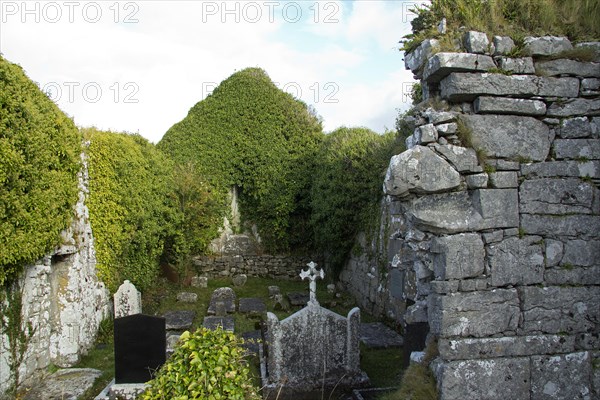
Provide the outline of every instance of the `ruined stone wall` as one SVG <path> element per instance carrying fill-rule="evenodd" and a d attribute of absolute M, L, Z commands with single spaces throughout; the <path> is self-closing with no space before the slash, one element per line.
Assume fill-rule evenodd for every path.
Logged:
<path fill-rule="evenodd" d="M 26 333 L 25 350 L 18 368 L 19 385 L 32 383 L 52 364 L 62 367 L 68 367 L 78 362 L 82 354 L 86 353 L 93 345 L 100 322 L 110 315 L 109 299 L 108 292 L 96 276 L 94 242 L 85 199 L 88 192 L 87 162 L 82 154 L 83 167 L 79 177 L 79 200 L 75 207 L 74 219 L 71 225 L 62 235 L 63 244 L 42 260 L 26 268 L 11 290 L 18 291 L 22 299 L 22 326 Z M 7 390 L 15 385 L 15 364 L 11 358 L 9 349 L 10 343 L 7 334 L 0 333 L 0 399 Z"/>
<path fill-rule="evenodd" d="M 405 59 L 407 65 L 421 81 L 425 100 L 406 121 L 415 131 L 407 141 L 408 150 L 392 158 L 384 184 L 385 198 L 380 239 L 385 242 L 384 265 L 374 266 L 374 257 L 353 258 L 342 278 L 364 306 L 394 317 L 406 327 L 427 322 L 431 338 L 437 340 L 440 354 L 433 366 L 442 399 L 592 399 L 600 397 L 600 161 L 600 42 L 575 45 L 593 60 L 581 61 L 565 58 L 575 47 L 565 38 L 526 38 L 522 57 L 514 57 L 514 43 L 509 37 L 495 37 L 491 42 L 483 33 L 467 32 L 460 53 L 436 52 L 437 42 L 429 39 Z"/>

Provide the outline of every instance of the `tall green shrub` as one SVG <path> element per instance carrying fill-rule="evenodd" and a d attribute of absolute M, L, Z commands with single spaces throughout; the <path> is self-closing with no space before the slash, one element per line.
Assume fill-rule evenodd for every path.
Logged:
<path fill-rule="evenodd" d="M 353 246 L 356 234 L 366 227 L 370 219 L 374 219 L 374 209 L 381 197 L 383 178 L 391 156 L 400 150 L 397 146 L 396 135 L 390 132 L 384 135 L 380 135 L 366 128 L 347 128 L 343 127 L 327 135 L 317 155 L 317 163 L 311 193 L 312 216 L 311 221 L 314 232 L 316 247 L 325 254 L 328 266 L 336 273 L 340 271 Z"/>
<path fill-rule="evenodd" d="M 58 245 L 60 232 L 66 228 L 72 215 L 72 208 L 77 200 L 77 174 L 80 168 L 81 137 L 73 122 L 28 78 L 20 67 L 7 61 L 0 56 L 0 287 L 13 279 L 23 266 L 38 259 Z"/>
<path fill-rule="evenodd" d="M 308 229 L 310 184 L 314 163 L 314 154 L 322 137 L 321 123 L 309 110 L 305 104 L 277 88 L 264 71 L 257 68 L 249 68 L 234 74 L 219 85 L 210 96 L 196 104 L 184 119 L 169 129 L 157 146 L 180 164 L 191 162 L 195 165 L 198 174 L 204 177 L 223 196 L 232 186 L 237 185 L 240 190 L 240 206 L 242 215 L 248 222 L 257 224 L 267 249 L 274 251 L 287 250 L 307 241 L 310 233 Z"/>
<path fill-rule="evenodd" d="M 89 141 L 89 195 L 88 202 L 92 227 L 96 242 L 97 267 L 99 276 L 113 293 L 125 279 L 129 280 L 142 290 L 150 286 L 158 275 L 160 258 L 163 252 L 166 238 L 174 233 L 178 218 L 170 199 L 172 184 L 172 163 L 150 143 L 139 135 L 108 132 L 104 132 L 92 128 L 84 130 L 85 139 Z"/>

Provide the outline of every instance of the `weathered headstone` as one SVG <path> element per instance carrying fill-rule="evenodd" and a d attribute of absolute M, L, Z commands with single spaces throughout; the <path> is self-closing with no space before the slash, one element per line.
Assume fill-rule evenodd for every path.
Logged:
<path fill-rule="evenodd" d="M 196 313 L 195 311 L 184 310 L 180 311 L 170 311 L 164 314 L 164 316 L 166 323 L 166 330 L 185 330 L 189 329 L 193 323 Z"/>
<path fill-rule="evenodd" d="M 193 303 L 197 302 L 198 296 L 196 293 L 186 292 L 182 292 L 177 294 L 177 301 L 180 302 L 189 303 Z"/>
<path fill-rule="evenodd" d="M 137 314 L 114 319 L 114 344 L 115 366 L 115 380 L 116 384 L 129 383 L 143 383 L 152 379 L 154 374 L 166 360 L 166 341 L 165 318 Z"/>
<path fill-rule="evenodd" d="M 126 279 L 114 295 L 114 312 L 115 318 L 118 318 L 136 314 L 141 314 L 142 310 L 141 294 L 131 282 Z"/>
<path fill-rule="evenodd" d="M 214 304 L 215 316 L 220 317 L 226 316 L 227 314 L 227 309 L 224 301 L 216 301 Z"/>
<path fill-rule="evenodd" d="M 266 305 L 262 299 L 258 298 L 240 298 L 239 303 L 239 312 L 242 313 L 254 315 L 260 315 L 267 311 Z"/>
<path fill-rule="evenodd" d="M 238 274 L 240 275 L 235 275 L 232 279 L 232 281 L 233 285 L 237 287 L 241 287 L 245 285 L 247 281 L 247 275 L 243 274 Z"/>
<path fill-rule="evenodd" d="M 208 316 L 204 318 L 203 325 L 206 329 L 214 330 L 220 327 L 224 330 L 232 332 L 234 331 L 235 323 L 233 317 L 223 316 L 225 317 L 215 316 Z"/>
<path fill-rule="evenodd" d="M 295 307 L 298 306 L 304 306 L 308 303 L 310 299 L 309 294 L 308 294 L 301 292 L 292 292 L 287 294 L 288 302 L 289 300 L 290 305 Z"/>
<path fill-rule="evenodd" d="M 215 315 L 216 311 L 216 302 L 221 301 L 225 303 L 226 311 L 230 313 L 235 312 L 236 308 L 236 297 L 235 293 L 232 288 L 226 287 L 222 287 L 224 288 L 219 288 L 214 291 L 211 298 L 208 310 L 208 315 Z"/>
<path fill-rule="evenodd" d="M 268 293 L 270 298 L 274 298 L 276 296 L 274 295 L 280 294 L 280 290 L 279 286 L 268 286 Z"/>

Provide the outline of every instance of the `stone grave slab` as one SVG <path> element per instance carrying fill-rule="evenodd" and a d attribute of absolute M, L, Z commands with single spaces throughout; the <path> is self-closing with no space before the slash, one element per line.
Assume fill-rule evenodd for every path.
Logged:
<path fill-rule="evenodd" d="M 177 301 L 180 302 L 189 303 L 193 303 L 197 302 L 198 296 L 196 293 L 188 292 L 182 292 L 177 294 Z"/>
<path fill-rule="evenodd" d="M 259 355 L 259 347 L 262 340 L 262 334 L 260 330 L 254 330 L 256 331 L 244 332 L 241 336 L 244 340 L 244 344 L 241 346 L 245 349 L 250 353 L 257 356 Z"/>
<path fill-rule="evenodd" d="M 216 302 L 222 301 L 225 305 L 226 311 L 229 313 L 234 313 L 236 309 L 236 295 L 232 288 L 226 287 L 222 287 L 224 288 L 219 288 L 214 291 L 211 298 L 208 310 L 209 315 L 216 315 Z"/>
<path fill-rule="evenodd" d="M 367 348 L 381 348 L 402 347 L 404 343 L 403 337 L 392 329 L 380 322 L 374 323 L 361 323 L 359 329 L 360 340 Z"/>
<path fill-rule="evenodd" d="M 35 387 L 28 391 L 23 398 L 25 400 L 65 400 L 77 399 L 90 388 L 92 387 L 95 381 L 102 373 L 101 371 L 89 368 L 70 368 L 66 369 L 60 369 L 45 379 L 37 383 Z"/>
<path fill-rule="evenodd" d="M 300 292 L 291 292 L 287 294 L 288 299 L 291 306 L 304 306 L 309 302 L 310 298 L 308 293 Z"/>
<path fill-rule="evenodd" d="M 234 318 L 226 316 L 222 317 L 218 316 L 208 316 L 204 318 L 203 325 L 206 329 L 214 330 L 221 326 L 223 330 L 233 332 L 235 325 Z"/>
<path fill-rule="evenodd" d="M 115 319 L 114 326 L 115 383 L 119 384 L 126 383 L 143 383 L 152 379 L 152 372 L 157 371 L 164 363 L 166 359 L 166 341 L 165 318 L 137 314 Z"/>
<path fill-rule="evenodd" d="M 244 314 L 257 315 L 264 314 L 267 310 L 266 305 L 262 299 L 258 298 L 240 298 L 239 303 L 239 312 Z"/>
<path fill-rule="evenodd" d="M 170 311 L 164 314 L 163 316 L 166 322 L 166 330 L 190 330 L 197 312 L 193 311 L 182 310 L 180 311 Z"/>

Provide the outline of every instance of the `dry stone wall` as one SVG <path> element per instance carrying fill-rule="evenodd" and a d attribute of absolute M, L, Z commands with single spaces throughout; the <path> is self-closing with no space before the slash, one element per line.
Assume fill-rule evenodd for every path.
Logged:
<path fill-rule="evenodd" d="M 442 399 L 600 399 L 600 143 L 600 43 L 571 44 L 565 37 L 526 38 L 522 57 L 514 57 L 514 41 L 509 37 L 494 37 L 491 41 L 481 32 L 466 33 L 463 53 L 435 52 L 439 44 L 430 39 L 406 57 L 406 64 L 421 81 L 425 101 L 405 121 L 415 131 L 407 140 L 408 150 L 392 158 L 384 183 L 385 201 L 382 207 L 382 226 L 377 241 L 362 244 L 385 259 L 383 264 L 366 255 L 352 258 L 341 277 L 365 308 L 394 318 L 406 327 L 419 323 L 428 324 L 430 339 L 437 340 L 440 355 L 433 366 Z M 592 61 L 582 61 L 565 58 L 575 48 L 587 48 Z"/>

